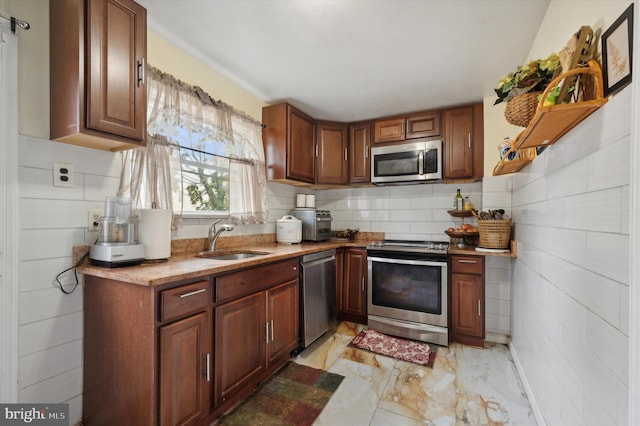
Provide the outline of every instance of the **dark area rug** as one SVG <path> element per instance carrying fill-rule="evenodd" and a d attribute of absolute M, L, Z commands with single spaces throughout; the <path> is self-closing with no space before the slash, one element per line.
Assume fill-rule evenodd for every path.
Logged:
<path fill-rule="evenodd" d="M 436 352 L 436 348 L 432 349 L 430 345 L 426 343 L 390 336 L 383 334 L 371 329 L 366 329 L 361 332 L 350 342 L 350 346 L 387 356 L 432 368 L 435 360 Z"/>
<path fill-rule="evenodd" d="M 257 391 L 230 412 L 222 417 L 217 424 L 232 426 L 271 425 L 293 426 L 312 425 L 332 395 L 344 378 L 340 375 L 298 364 L 290 361 L 275 375 L 259 387 Z"/>

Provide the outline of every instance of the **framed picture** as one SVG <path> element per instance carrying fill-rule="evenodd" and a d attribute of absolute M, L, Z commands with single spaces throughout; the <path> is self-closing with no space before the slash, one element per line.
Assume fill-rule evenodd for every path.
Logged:
<path fill-rule="evenodd" d="M 602 36 L 602 51 L 604 94 L 605 98 L 618 91 L 630 83 L 632 78 L 632 50 L 633 28 L 633 2 L 614 23 L 606 30 Z"/>

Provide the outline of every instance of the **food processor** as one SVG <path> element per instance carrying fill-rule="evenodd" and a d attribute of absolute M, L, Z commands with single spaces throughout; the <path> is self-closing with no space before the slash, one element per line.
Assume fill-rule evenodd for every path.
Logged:
<path fill-rule="evenodd" d="M 132 202 L 131 198 L 115 197 L 105 197 L 105 215 L 99 218 L 98 239 L 90 248 L 89 257 L 92 264 L 101 266 L 112 267 L 132 266 L 142 263 L 145 257 L 144 245 L 138 243 L 138 218 L 132 214 Z"/>

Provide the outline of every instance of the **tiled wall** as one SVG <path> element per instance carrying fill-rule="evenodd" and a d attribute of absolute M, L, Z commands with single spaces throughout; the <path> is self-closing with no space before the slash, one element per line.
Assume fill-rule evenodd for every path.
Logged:
<path fill-rule="evenodd" d="M 628 425 L 629 272 L 629 197 L 631 90 L 627 87 L 513 178 L 513 207 L 519 251 L 513 270 L 512 291 L 512 346 L 525 377 L 548 424 L 557 425 L 595 424 Z"/>

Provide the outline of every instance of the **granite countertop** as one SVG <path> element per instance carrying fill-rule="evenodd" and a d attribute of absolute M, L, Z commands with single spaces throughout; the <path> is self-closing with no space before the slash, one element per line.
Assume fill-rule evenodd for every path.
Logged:
<path fill-rule="evenodd" d="M 78 268 L 78 272 L 86 275 L 110 279 L 139 285 L 150 286 L 162 285 L 167 283 L 231 271 L 276 261 L 284 260 L 324 250 L 345 247 L 366 247 L 367 241 L 328 240 L 323 242 L 304 242 L 300 244 L 277 244 L 279 243 L 247 245 L 232 248 L 233 250 L 269 252 L 267 254 L 246 259 L 234 260 L 221 260 L 213 258 L 199 258 L 194 255 L 198 252 L 183 253 L 171 256 L 167 261 L 158 263 L 145 263 L 136 266 L 112 268 L 91 265 L 88 261 Z"/>
<path fill-rule="evenodd" d="M 289 259 L 324 250 L 348 247 L 365 247 L 372 241 L 378 241 L 384 239 L 384 234 L 376 233 L 363 233 L 354 240 L 333 239 L 321 242 L 305 242 L 298 244 L 278 244 L 273 237 L 233 237 L 221 240 L 220 249 L 267 252 L 268 254 L 246 259 L 226 260 L 196 257 L 197 252 L 205 250 L 206 239 L 182 240 L 172 241 L 171 255 L 168 261 L 142 264 L 136 266 L 112 268 L 91 265 L 87 260 L 77 271 L 86 275 L 146 286 L 153 286 L 237 270 L 253 266 Z M 476 251 L 474 246 L 459 248 L 452 243 L 449 247 L 448 254 L 517 257 L 517 242 L 512 240 L 509 253 L 489 253 Z M 74 256 L 79 257 L 88 250 L 87 246 L 74 248 Z"/>

